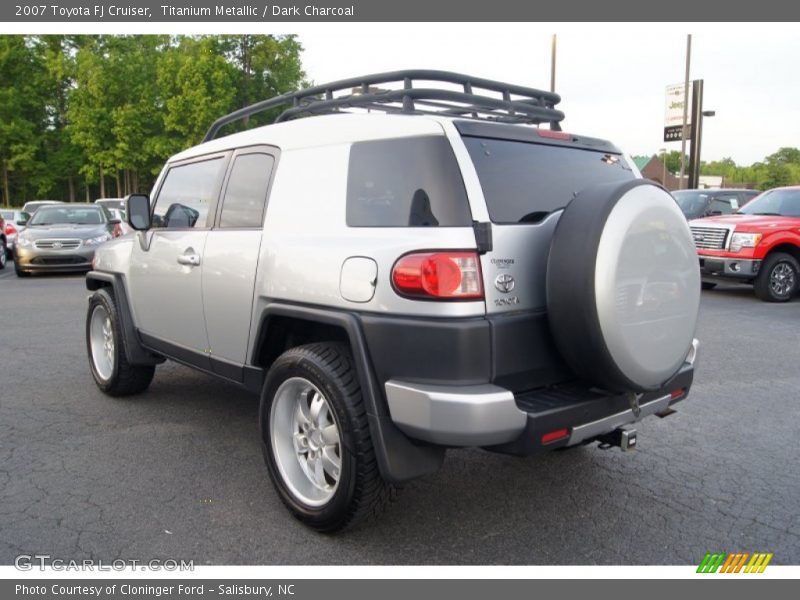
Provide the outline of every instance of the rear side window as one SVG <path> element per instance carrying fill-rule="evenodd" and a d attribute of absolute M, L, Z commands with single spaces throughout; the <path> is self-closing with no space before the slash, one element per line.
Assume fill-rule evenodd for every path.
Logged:
<path fill-rule="evenodd" d="M 153 216 L 153 226 L 163 228 L 202 228 L 206 226 L 209 208 L 213 201 L 224 160 L 217 158 L 170 168 L 158 195 Z"/>
<path fill-rule="evenodd" d="M 428 136 L 374 141 L 358 142 L 351 145 L 348 180 L 346 219 L 348 226 L 401 227 L 470 226 L 472 221 L 465 189 L 457 162 L 447 139 L 442 136 Z"/>
<path fill-rule="evenodd" d="M 579 148 L 473 137 L 463 137 L 476 169 L 484 194 L 491 220 L 500 224 L 538 222 L 552 212 L 565 207 L 577 193 L 590 186 L 602 183 L 635 179 L 634 175 L 620 155 Z"/>
<path fill-rule="evenodd" d="M 273 157 L 267 154 L 255 153 L 238 156 L 235 160 L 228 182 L 225 193 L 220 220 L 220 228 L 258 228 L 262 227 L 269 183 L 274 161 Z"/>

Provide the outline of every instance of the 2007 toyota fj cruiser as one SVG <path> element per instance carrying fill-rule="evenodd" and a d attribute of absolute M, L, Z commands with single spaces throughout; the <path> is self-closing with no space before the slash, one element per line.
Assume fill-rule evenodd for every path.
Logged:
<path fill-rule="evenodd" d="M 664 414 L 690 391 L 697 347 L 694 335 L 700 295 L 700 276 L 689 226 L 668 192 L 641 177 L 632 162 L 609 142 L 561 132 L 557 94 L 439 71 L 401 71 L 338 82 L 284 95 L 241 110 L 216 121 L 203 143 L 170 159 L 155 184 L 152 204 L 146 195 L 129 196 L 127 216 L 136 233 L 102 245 L 87 280 L 90 296 L 86 332 L 91 371 L 100 389 L 115 397 L 144 391 L 153 379 L 155 365 L 168 358 L 237 383 L 261 395 L 259 420 L 266 465 L 281 499 L 299 519 L 317 529 L 331 532 L 378 512 L 402 482 L 437 470 L 447 448 L 473 446 L 521 456 L 595 441 L 625 447 L 635 444 L 635 433 L 622 427 L 650 414 Z M 284 109 L 274 124 L 214 139 L 222 126 L 276 106 Z"/>

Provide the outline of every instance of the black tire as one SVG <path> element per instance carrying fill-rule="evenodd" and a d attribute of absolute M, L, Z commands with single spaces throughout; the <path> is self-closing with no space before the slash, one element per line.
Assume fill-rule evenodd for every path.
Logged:
<path fill-rule="evenodd" d="M 701 286 L 702 290 L 709 290 L 714 289 L 717 285 L 716 283 L 712 282 L 707 282 L 703 281 L 702 283 L 701 281 Z"/>
<path fill-rule="evenodd" d="M 700 302 L 700 278 L 695 248 L 687 222 L 668 192 L 649 180 L 636 180 L 601 184 L 584 189 L 572 199 L 559 219 L 552 238 L 547 266 L 546 287 L 548 318 L 555 345 L 567 364 L 579 378 L 601 389 L 617 392 L 658 390 L 681 367 L 691 346 Z"/>
<path fill-rule="evenodd" d="M 763 301 L 770 302 L 786 302 L 792 299 L 797 292 L 800 281 L 800 264 L 792 255 L 781 252 L 775 252 L 768 255 L 761 265 L 756 279 L 754 283 L 754 290 L 757 297 Z"/>
<path fill-rule="evenodd" d="M 115 397 L 127 396 L 137 394 L 146 390 L 154 377 L 155 365 L 133 365 L 129 363 L 124 348 L 124 343 L 118 310 L 112 294 L 107 289 L 98 289 L 90 298 L 86 321 L 86 344 L 91 373 L 97 385 L 105 394 Z M 110 319 L 114 344 L 113 353 L 113 367 L 109 377 L 104 377 L 98 372 L 93 355 L 90 338 L 90 329 L 92 316 L 97 306 L 103 307 Z"/>
<path fill-rule="evenodd" d="M 297 519 L 315 530 L 331 533 L 354 526 L 367 519 L 377 517 L 396 496 L 398 490 L 381 477 L 375 455 L 357 373 L 348 346 L 337 343 L 316 343 L 289 349 L 275 361 L 269 371 L 261 395 L 259 419 L 264 457 L 272 481 L 282 501 Z M 271 430 L 271 417 L 277 392 L 281 385 L 291 378 L 302 378 L 316 386 L 327 401 L 339 430 L 341 468 L 337 486 L 331 498 L 319 506 L 311 506 L 292 492 L 277 464 Z"/>
<path fill-rule="evenodd" d="M 8 253 L 6 243 L 4 239 L 0 239 L 0 270 L 3 270 L 6 266 L 8 258 Z"/>
<path fill-rule="evenodd" d="M 17 277 L 21 278 L 30 277 L 31 273 L 29 271 L 21 270 L 17 262 L 15 260 L 14 265 L 15 272 L 17 276 Z"/>

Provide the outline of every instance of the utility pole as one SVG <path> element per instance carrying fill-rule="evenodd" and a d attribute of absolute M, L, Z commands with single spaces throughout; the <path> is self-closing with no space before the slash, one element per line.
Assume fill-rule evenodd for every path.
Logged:
<path fill-rule="evenodd" d="M 550 91 L 555 93 L 556 71 L 556 63 L 557 41 L 557 35 L 553 33 L 551 44 L 551 70 Z"/>
<path fill-rule="evenodd" d="M 686 141 L 688 134 L 687 128 L 688 114 L 689 79 L 690 79 L 691 34 L 687 34 L 686 64 L 685 69 L 684 90 L 683 113 L 681 144 L 680 169 L 679 182 L 678 189 L 683 189 L 685 166 Z"/>
<path fill-rule="evenodd" d="M 693 96 L 692 107 L 691 145 L 690 149 L 687 188 L 699 188 L 699 182 L 701 141 L 702 136 L 703 102 L 703 80 L 696 80 L 693 82 L 692 95 Z"/>

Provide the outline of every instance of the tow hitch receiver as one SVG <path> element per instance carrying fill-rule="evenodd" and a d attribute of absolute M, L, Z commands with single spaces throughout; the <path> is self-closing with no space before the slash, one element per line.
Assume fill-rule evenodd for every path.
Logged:
<path fill-rule="evenodd" d="M 597 438 L 600 443 L 599 448 L 604 450 L 613 447 L 618 447 L 623 451 L 635 450 L 637 441 L 637 433 L 635 429 L 630 429 L 619 428 L 609 433 L 602 435 Z"/>

